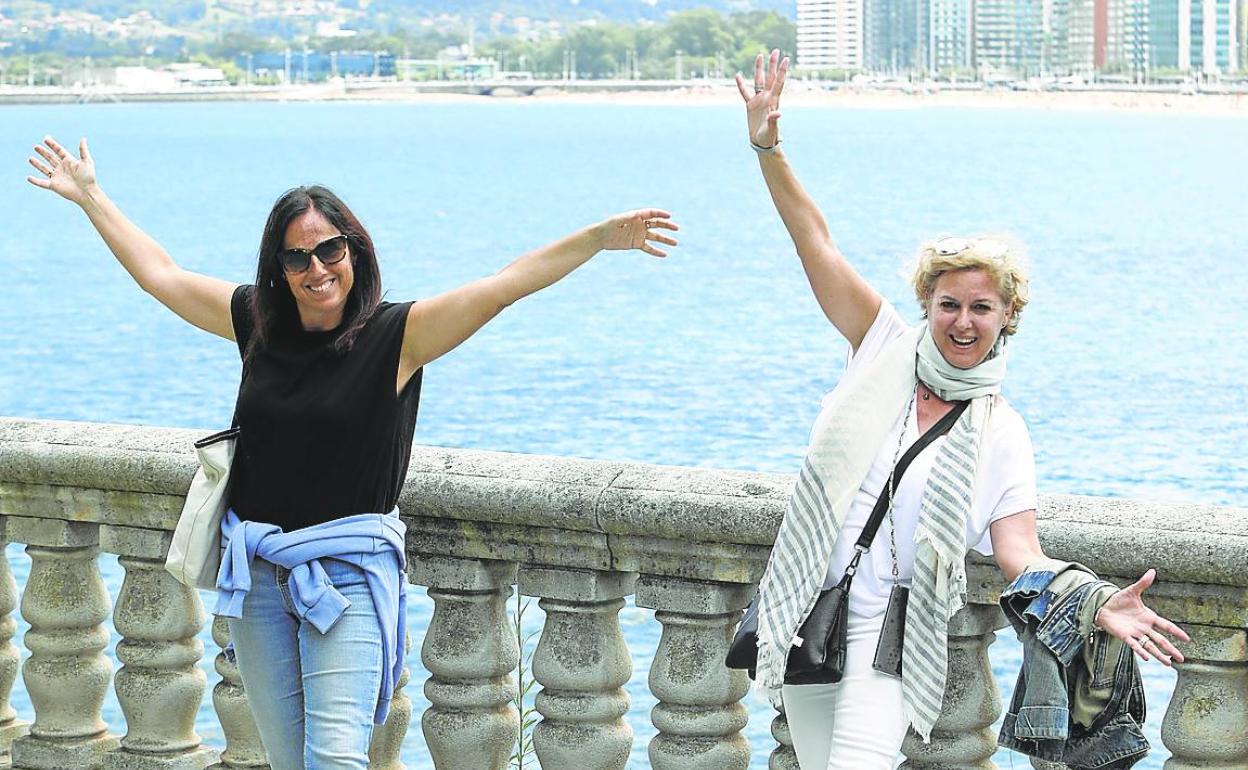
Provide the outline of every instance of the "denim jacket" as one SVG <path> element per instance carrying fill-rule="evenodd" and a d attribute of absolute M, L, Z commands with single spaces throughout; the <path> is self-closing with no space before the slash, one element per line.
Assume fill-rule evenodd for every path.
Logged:
<path fill-rule="evenodd" d="M 1150 747 L 1141 729 L 1146 714 L 1142 680 L 1131 649 L 1106 633 L 1092 631 L 1096 609 L 1117 589 L 1077 563 L 1048 561 L 1030 567 L 1005 589 L 999 603 L 1023 644 L 1023 665 L 998 741 L 1000 745 L 1046 761 L 1063 763 L 1073 770 L 1126 770 L 1141 759 Z"/>

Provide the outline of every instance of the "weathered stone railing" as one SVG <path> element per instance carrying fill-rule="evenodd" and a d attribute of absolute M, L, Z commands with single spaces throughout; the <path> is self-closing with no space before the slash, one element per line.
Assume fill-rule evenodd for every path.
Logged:
<path fill-rule="evenodd" d="M 748 767 L 744 676 L 720 665 L 737 618 L 761 573 L 793 479 L 785 476 L 417 447 L 400 506 L 407 523 L 411 582 L 426 586 L 435 607 L 420 655 L 431 676 L 423 686 L 431 705 L 420 718 L 429 750 L 437 768 L 502 768 L 511 751 L 519 717 L 510 703 L 520 651 L 507 623 L 505 603 L 513 588 L 539 599 L 547 617 L 533 661 L 541 720 L 533 735 L 539 761 L 547 770 L 625 767 L 632 742 L 624 690 L 633 666 L 616 617 L 629 594 L 639 606 L 654 609 L 663 632 L 648 681 L 656 700 L 649 754 L 652 768 L 731 770 Z M 266 763 L 235 667 L 218 654 L 213 702 L 227 742 L 222 751 L 203 746 L 192 725 L 207 683 L 196 665 L 204 653 L 196 637 L 206 618 L 198 597 L 163 572 L 162 561 L 195 461 L 189 445 L 200 431 L 0 418 L 0 536 L 25 545 L 32 563 L 19 610 L 31 627 L 22 641 L 31 654 L 21 671 L 34 711 L 32 724 L 19 719 L 8 701 L 20 658 L 13 642 L 17 588 L 5 561 L 0 559 L 0 745 L 17 769 L 68 770 L 93 766 L 150 770 L 259 767 Z M 1121 584 L 1156 566 L 1161 576 L 1150 602 L 1193 635 L 1162 729 L 1169 769 L 1248 768 L 1248 511 L 1233 509 L 1050 496 L 1043 501 L 1041 537 L 1050 555 L 1078 560 Z M 972 556 L 969 563 L 971 604 L 953 620 L 949 644 L 950 688 L 932 744 L 906 741 L 911 768 L 992 768 L 992 723 L 1002 710 L 986 653 L 1004 621 L 994 603 L 1002 578 L 988 560 Z M 397 770 L 412 708 L 400 691 L 388 724 L 374 733 L 372 767 Z M 112 615 L 122 667 L 114 677 L 105 655 L 110 601 L 96 563 L 100 551 L 117 554 L 126 576 Z M 782 713 L 773 721 L 771 768 L 796 768 Z M 120 739 L 101 718 L 101 705 L 111 681 L 127 722 Z M 212 638 L 224 646 L 226 627 L 217 621 Z"/>

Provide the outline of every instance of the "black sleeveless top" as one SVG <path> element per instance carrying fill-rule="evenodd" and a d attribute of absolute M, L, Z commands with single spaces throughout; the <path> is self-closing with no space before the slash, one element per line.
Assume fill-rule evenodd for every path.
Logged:
<path fill-rule="evenodd" d="M 230 503 L 240 519 L 275 524 L 288 531 L 359 513 L 386 513 L 395 507 L 409 464 L 423 371 L 418 369 L 397 397 L 395 390 L 400 351 L 410 303 L 382 303 L 344 356 L 331 348 L 337 331 L 315 332 L 293 329 L 271 336 L 265 348 L 257 350 L 246 367 L 236 406 L 236 421 L 241 429 L 232 470 Z M 233 294 L 230 311 L 240 354 L 244 354 L 252 334 L 251 300 L 255 287 L 243 284 Z"/>

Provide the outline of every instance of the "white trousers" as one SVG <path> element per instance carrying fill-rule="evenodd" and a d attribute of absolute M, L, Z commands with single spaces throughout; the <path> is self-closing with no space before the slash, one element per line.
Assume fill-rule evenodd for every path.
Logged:
<path fill-rule="evenodd" d="M 832 684 L 784 686 L 782 694 L 788 725 L 801 770 L 890 770 L 895 767 L 907 727 L 902 707 L 901 680 L 873 670 L 872 664 L 883 617 L 863 618 L 850 614 L 848 623 L 846 668 L 842 681 Z"/>

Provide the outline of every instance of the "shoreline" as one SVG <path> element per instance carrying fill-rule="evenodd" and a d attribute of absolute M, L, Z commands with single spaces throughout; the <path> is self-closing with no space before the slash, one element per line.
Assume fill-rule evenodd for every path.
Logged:
<path fill-rule="evenodd" d="M 470 84 L 454 83 L 418 86 L 396 83 L 337 84 L 290 87 L 225 88 L 163 92 L 124 91 L 111 89 L 0 89 L 0 107 L 13 106 L 153 102 L 263 101 L 292 102 L 320 102 L 477 103 L 610 104 L 641 107 L 672 106 L 737 106 L 741 101 L 735 85 L 720 82 L 691 84 L 659 83 L 633 88 L 633 84 L 591 83 L 581 81 L 569 88 L 523 83 Z M 935 108 L 1053 110 L 1076 112 L 1120 111 L 1201 116 L 1248 116 L 1248 93 L 1185 93 L 1157 90 L 1015 90 L 933 84 L 911 87 L 837 85 L 835 89 L 801 81 L 790 81 L 785 90 L 784 105 L 846 109 L 890 110 Z"/>
<path fill-rule="evenodd" d="M 832 91 L 793 82 L 785 87 L 783 106 L 876 110 L 969 109 L 1054 110 L 1076 112 L 1120 111 L 1192 115 L 1216 115 L 1248 117 L 1248 94 L 1188 94 L 1134 91 L 1029 91 L 948 89 L 908 92 L 898 89 L 845 87 Z M 735 87 L 700 86 L 667 92 L 579 93 L 538 94 L 530 98 L 546 102 L 620 104 L 632 106 L 740 106 L 741 100 Z M 507 99 L 514 102 L 525 97 Z"/>

